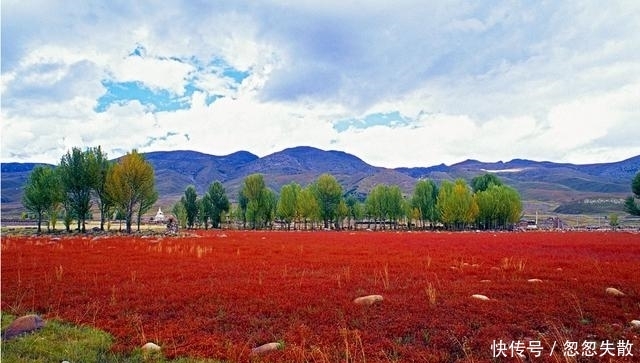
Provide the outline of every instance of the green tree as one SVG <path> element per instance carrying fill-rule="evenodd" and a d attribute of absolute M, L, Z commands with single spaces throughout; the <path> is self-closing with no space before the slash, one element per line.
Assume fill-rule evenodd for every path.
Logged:
<path fill-rule="evenodd" d="M 375 221 L 374 228 L 377 230 L 378 223 L 383 222 L 384 215 L 383 194 L 384 194 L 383 185 L 376 185 L 368 194 L 365 200 L 365 208 L 368 219 L 370 224 L 371 220 Z"/>
<path fill-rule="evenodd" d="M 65 191 L 65 195 L 69 206 L 73 212 L 78 221 L 78 229 L 85 233 L 86 229 L 85 223 L 90 211 L 92 205 L 91 198 L 96 178 L 95 173 L 96 171 L 93 159 L 93 153 L 89 148 L 84 152 L 78 148 L 72 148 L 71 152 L 67 152 L 62 158 L 59 166 L 61 181 Z"/>
<path fill-rule="evenodd" d="M 30 174 L 24 188 L 24 192 L 22 202 L 25 208 L 30 212 L 34 213 L 38 221 L 37 228 L 37 233 L 41 233 L 41 226 L 45 213 L 57 213 L 57 206 L 63 201 L 63 193 L 59 179 L 58 173 L 52 168 L 45 166 L 36 166 Z"/>
<path fill-rule="evenodd" d="M 379 184 L 374 187 L 366 198 L 365 203 L 369 216 L 377 222 L 381 222 L 384 229 L 388 221 L 394 226 L 396 226 L 399 218 L 404 215 L 404 202 L 400 188 L 397 186 L 390 186 L 382 184 Z M 376 223 L 376 229 L 378 223 Z"/>
<path fill-rule="evenodd" d="M 176 222 L 179 224 L 180 228 L 186 228 L 187 226 L 187 214 L 186 209 L 183 202 L 182 201 L 178 201 L 178 202 L 174 204 L 171 210 L 171 212 L 176 219 Z"/>
<path fill-rule="evenodd" d="M 294 182 L 281 186 L 280 195 L 277 202 L 276 213 L 277 217 L 287 225 L 287 229 L 291 229 L 291 223 L 300 217 L 300 209 L 298 205 L 298 196 L 302 189 L 300 185 Z"/>
<path fill-rule="evenodd" d="M 342 197 L 336 209 L 337 227 L 342 230 L 344 220 L 349 214 L 349 208 L 346 203 L 346 202 Z"/>
<path fill-rule="evenodd" d="M 329 223 L 335 220 L 337 212 L 337 208 L 342 196 L 342 188 L 333 175 L 327 173 L 320 175 L 314 184 L 314 190 L 319 206 L 320 218 L 323 220 L 325 229 L 329 228 Z"/>
<path fill-rule="evenodd" d="M 441 185 L 439 189 L 437 208 L 440 214 L 441 221 L 448 227 L 459 229 L 465 228 L 467 225 L 475 220 L 479 212 L 479 208 L 475 196 L 463 179 L 458 179 L 454 182 L 444 181 Z"/>
<path fill-rule="evenodd" d="M 628 213 L 636 216 L 640 216 L 640 205 L 634 199 L 640 199 L 640 172 L 638 172 L 632 181 L 631 187 L 633 195 L 626 198 L 625 203 L 625 208 Z"/>
<path fill-rule="evenodd" d="M 404 199 L 401 192 L 400 188 L 396 185 L 395 185 L 385 187 L 384 201 L 386 216 L 387 219 L 392 222 L 393 228 L 397 228 L 398 221 L 404 214 Z"/>
<path fill-rule="evenodd" d="M 194 228 L 196 219 L 198 216 L 198 201 L 196 189 L 192 184 L 185 189 L 184 196 L 182 196 L 181 201 L 185 208 L 187 221 L 187 228 Z"/>
<path fill-rule="evenodd" d="M 300 209 L 300 216 L 304 223 L 304 228 L 306 231 L 309 222 L 315 223 L 320 217 L 320 207 L 318 202 L 312 185 L 310 185 L 301 190 L 298 196 L 298 205 Z"/>
<path fill-rule="evenodd" d="M 616 230 L 619 225 L 619 219 L 618 214 L 614 213 L 611 213 L 609 216 L 609 225 L 611 226 L 612 230 Z"/>
<path fill-rule="evenodd" d="M 159 196 L 158 192 L 154 189 L 145 190 L 145 194 L 141 195 L 140 203 L 138 203 L 137 218 L 137 231 L 139 232 L 140 230 L 142 215 L 148 211 L 156 202 Z"/>
<path fill-rule="evenodd" d="M 275 193 L 271 190 L 266 188 L 266 185 L 262 174 L 253 174 L 246 177 L 244 181 L 241 193 L 246 199 L 246 218 L 250 223 L 252 229 L 261 228 L 267 225 L 268 222 L 272 220 L 276 205 L 276 200 Z"/>
<path fill-rule="evenodd" d="M 438 189 L 435 183 L 431 180 L 427 179 L 418 181 L 415 186 L 414 192 L 411 201 L 411 207 L 418 209 L 418 218 L 421 223 L 421 228 L 425 227 L 426 222 L 429 222 L 433 226 L 438 220 L 438 212 L 436 208 L 438 193 Z"/>
<path fill-rule="evenodd" d="M 110 200 L 116 208 L 124 212 L 126 224 L 126 232 L 131 234 L 133 217 L 134 212 L 142 210 L 139 204 L 145 204 L 147 199 L 157 198 L 157 194 L 155 190 L 154 170 L 151 164 L 146 161 L 143 156 L 134 149 L 131 153 L 128 153 L 119 160 L 119 162 L 112 167 L 107 175 L 106 192 Z"/>
<path fill-rule="evenodd" d="M 471 187 L 475 193 L 487 190 L 491 185 L 499 186 L 503 185 L 502 181 L 494 174 L 490 173 L 485 173 L 484 175 L 478 176 L 473 178 L 471 182 Z"/>
<path fill-rule="evenodd" d="M 482 191 L 476 193 L 476 198 L 479 210 L 477 218 L 478 226 L 483 229 L 498 229 L 507 228 L 519 220 L 522 212 L 522 205 L 519 193 L 514 189 L 505 185 L 490 184 L 488 188 Z"/>
<path fill-rule="evenodd" d="M 224 187 L 221 182 L 216 181 L 210 185 L 207 192 L 203 198 L 205 218 L 205 229 L 206 227 L 206 217 L 210 218 L 213 228 L 220 228 L 221 217 L 222 213 L 230 211 L 230 204 Z"/>
<path fill-rule="evenodd" d="M 96 195 L 98 198 L 98 205 L 100 213 L 100 230 L 104 230 L 105 221 L 109 216 L 113 204 L 109 198 L 106 190 L 107 176 L 114 162 L 109 161 L 105 152 L 104 153 L 99 145 L 97 148 L 90 149 L 90 156 L 89 161 L 91 165 L 93 180 L 92 184 Z"/>
<path fill-rule="evenodd" d="M 352 226 L 352 221 L 358 221 L 362 217 L 360 213 L 360 203 L 356 196 L 352 194 L 347 194 L 349 195 L 345 198 L 345 202 L 348 209 L 347 222 L 350 229 Z"/>

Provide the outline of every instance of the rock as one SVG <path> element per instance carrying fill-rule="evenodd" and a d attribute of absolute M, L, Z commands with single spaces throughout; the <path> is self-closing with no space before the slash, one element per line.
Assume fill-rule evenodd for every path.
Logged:
<path fill-rule="evenodd" d="M 619 290 L 615 288 L 611 287 L 605 289 L 606 294 L 619 297 L 621 296 L 625 296 L 625 294 Z"/>
<path fill-rule="evenodd" d="M 543 281 L 540 279 L 535 278 L 527 280 L 528 282 L 533 283 L 540 283 Z"/>
<path fill-rule="evenodd" d="M 630 323 L 630 324 L 632 327 L 640 329 L 640 320 L 632 320 Z"/>
<path fill-rule="evenodd" d="M 484 301 L 488 301 L 490 300 L 487 296 L 479 294 L 475 294 L 470 297 L 472 298 Z"/>
<path fill-rule="evenodd" d="M 281 343 L 277 342 L 270 342 L 272 343 L 267 343 L 260 346 L 252 349 L 251 352 L 252 355 L 262 354 L 271 351 L 277 350 L 281 348 L 282 347 Z"/>
<path fill-rule="evenodd" d="M 380 295 L 367 295 L 369 296 L 365 296 L 359 297 L 353 300 L 353 304 L 354 303 L 358 305 L 371 305 L 377 302 L 379 302 L 383 301 L 383 297 Z"/>
<path fill-rule="evenodd" d="M 29 333 L 44 327 L 45 323 L 41 317 L 37 315 L 28 315 L 17 318 L 13 321 L 5 330 L 2 334 L 2 340 L 8 340 L 23 334 Z"/>
<path fill-rule="evenodd" d="M 141 349 L 144 351 L 152 352 L 153 351 L 160 351 L 161 349 L 161 347 L 160 346 L 156 344 L 151 342 L 148 342 L 142 346 Z"/>

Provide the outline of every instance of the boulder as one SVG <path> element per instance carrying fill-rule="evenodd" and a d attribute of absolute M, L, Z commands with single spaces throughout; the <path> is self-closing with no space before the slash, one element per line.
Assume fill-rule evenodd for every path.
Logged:
<path fill-rule="evenodd" d="M 634 328 L 640 329 L 640 320 L 632 320 L 630 323 L 630 325 Z"/>
<path fill-rule="evenodd" d="M 141 349 L 144 351 L 152 352 L 155 351 L 160 351 L 161 349 L 161 347 L 160 346 L 156 344 L 151 342 L 148 342 L 142 346 Z"/>
<path fill-rule="evenodd" d="M 619 296 L 617 297 L 625 296 L 625 294 L 621 291 L 615 288 L 611 287 L 605 289 L 606 294 L 614 296 Z"/>
<path fill-rule="evenodd" d="M 272 343 L 267 343 L 260 346 L 256 347 L 251 350 L 251 354 L 253 355 L 262 354 L 267 352 L 276 350 L 281 349 L 282 345 L 278 342 L 270 342 Z"/>
<path fill-rule="evenodd" d="M 369 296 L 365 296 L 359 297 L 353 300 L 353 304 L 354 303 L 358 305 L 371 305 L 377 302 L 379 302 L 383 301 L 383 297 L 380 295 L 367 295 Z"/>
<path fill-rule="evenodd" d="M 487 296 L 479 294 L 475 294 L 470 297 L 478 300 L 487 301 L 491 300 L 487 297 Z"/>
<path fill-rule="evenodd" d="M 19 317 L 12 322 L 5 330 L 2 334 L 2 340 L 8 340 L 21 335 L 29 333 L 44 327 L 45 322 L 40 316 L 33 314 Z"/>

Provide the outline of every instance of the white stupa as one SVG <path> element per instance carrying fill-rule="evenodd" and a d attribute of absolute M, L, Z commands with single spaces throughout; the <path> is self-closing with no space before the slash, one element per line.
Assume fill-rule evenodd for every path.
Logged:
<path fill-rule="evenodd" d="M 154 219 L 155 222 L 164 222 L 164 215 L 160 208 L 159 207 L 158 211 L 155 216 Z"/>

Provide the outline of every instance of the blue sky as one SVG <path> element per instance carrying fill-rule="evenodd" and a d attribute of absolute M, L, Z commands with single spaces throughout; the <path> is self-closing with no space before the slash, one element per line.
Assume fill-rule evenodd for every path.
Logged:
<path fill-rule="evenodd" d="M 2 1 L 2 113 L 1 161 L 35 161 L 56 163 L 69 148 L 101 145 L 112 158 L 136 148 L 141 151 L 189 149 L 219 155 L 246 150 L 261 156 L 293 146 L 306 145 L 352 153 L 374 165 L 392 167 L 450 164 L 469 158 L 490 161 L 520 158 L 581 163 L 617 161 L 640 154 L 640 21 L 639 1 L 524 2 L 468 1 L 261 1 L 165 1 L 107 2 L 29 1 Z"/>

